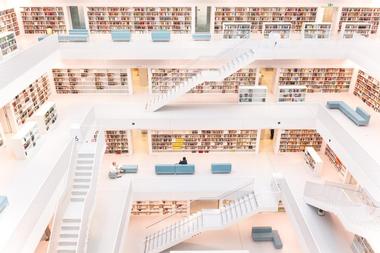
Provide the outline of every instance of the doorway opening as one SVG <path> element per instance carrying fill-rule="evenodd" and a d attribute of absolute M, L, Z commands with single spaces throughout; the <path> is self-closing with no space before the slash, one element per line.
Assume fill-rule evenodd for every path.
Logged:
<path fill-rule="evenodd" d="M 9 104 L 2 108 L 0 108 L 0 125 L 2 126 L 4 134 L 9 134 L 13 133 L 17 131 L 17 127 L 16 123 L 14 119 L 14 115 L 12 112 L 12 110 Z"/>
<path fill-rule="evenodd" d="M 274 92 L 275 82 L 276 74 L 276 70 L 273 68 L 261 68 L 259 71 L 259 85 L 262 85 L 267 87 L 268 88 L 268 92 L 269 94 L 273 94 Z"/>
<path fill-rule="evenodd" d="M 211 12 L 211 7 L 209 6 L 196 6 L 195 19 L 195 31 L 196 33 L 205 32 L 210 32 L 210 28 Z"/>
<path fill-rule="evenodd" d="M 192 214 L 200 211 L 203 209 L 218 209 L 219 207 L 219 200 L 195 200 L 190 203 L 190 214 Z"/>
<path fill-rule="evenodd" d="M 148 69 L 146 68 L 132 68 L 131 72 L 132 78 L 133 93 L 135 94 L 148 93 L 149 88 L 148 73 Z"/>
<path fill-rule="evenodd" d="M 133 150 L 134 154 L 149 154 L 148 132 L 147 130 L 136 129 L 132 129 L 134 130 L 131 130 L 131 135 L 133 146 Z"/>
<path fill-rule="evenodd" d="M 274 141 L 275 129 L 262 129 L 260 135 L 260 142 L 259 151 L 262 152 L 269 152 L 273 153 L 274 151 Z"/>
<path fill-rule="evenodd" d="M 81 7 L 75 6 L 69 6 L 68 8 L 70 19 L 70 24 L 72 29 L 86 29 L 86 26 L 84 12 L 84 8 L 80 6 Z"/>
<path fill-rule="evenodd" d="M 335 15 L 335 11 L 338 9 L 334 7 L 324 7 L 322 22 L 324 22 L 333 23 Z"/>

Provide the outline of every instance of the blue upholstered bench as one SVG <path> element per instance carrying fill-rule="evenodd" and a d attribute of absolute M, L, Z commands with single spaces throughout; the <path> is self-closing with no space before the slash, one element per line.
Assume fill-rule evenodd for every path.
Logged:
<path fill-rule="evenodd" d="M 357 107 L 355 111 L 343 101 L 328 101 L 326 105 L 328 109 L 337 109 L 339 110 L 347 117 L 357 125 L 360 126 L 366 126 L 369 124 L 370 116 L 366 111 L 359 107 Z"/>
<path fill-rule="evenodd" d="M 89 31 L 86 29 L 73 29 L 69 30 L 69 35 L 89 35 Z"/>
<path fill-rule="evenodd" d="M 122 165 L 120 168 L 120 172 L 123 173 L 137 173 L 138 169 L 138 165 Z"/>
<path fill-rule="evenodd" d="M 151 37 L 153 42 L 169 42 L 171 37 L 170 31 L 160 30 L 156 30 L 158 31 L 152 31 L 151 33 Z"/>
<path fill-rule="evenodd" d="M 210 41 L 211 39 L 211 34 L 209 33 L 196 33 L 192 34 L 192 39 L 195 41 Z"/>
<path fill-rule="evenodd" d="M 38 38 L 38 41 L 41 41 L 50 35 L 45 34 L 45 35 L 38 36 L 37 40 Z"/>
<path fill-rule="evenodd" d="M 87 35 L 80 34 L 76 35 L 72 35 L 68 34 L 70 35 L 58 35 L 58 41 L 61 42 L 87 42 L 89 36 Z"/>
<path fill-rule="evenodd" d="M 159 164 L 155 165 L 155 171 L 157 175 L 165 175 L 184 174 L 194 174 L 195 170 L 195 166 L 192 164 L 183 165 L 177 164 Z"/>
<path fill-rule="evenodd" d="M 131 39 L 131 32 L 127 30 L 112 30 L 111 33 L 111 37 L 114 42 L 129 42 Z"/>
<path fill-rule="evenodd" d="M 227 174 L 231 173 L 232 165 L 229 163 L 213 163 L 215 164 L 211 164 L 211 168 L 212 174 Z"/>
<path fill-rule="evenodd" d="M 261 242 L 264 241 L 271 241 L 276 249 L 281 249 L 283 246 L 282 242 L 277 230 L 272 230 L 272 228 L 270 227 L 253 227 L 252 230 L 252 239 L 255 241 Z"/>
<path fill-rule="evenodd" d="M 8 206 L 9 202 L 8 203 L 8 198 L 5 196 L 0 196 L 0 213 Z"/>

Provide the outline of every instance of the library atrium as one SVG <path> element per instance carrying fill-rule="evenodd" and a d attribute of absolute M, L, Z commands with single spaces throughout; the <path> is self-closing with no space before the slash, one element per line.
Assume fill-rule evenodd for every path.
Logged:
<path fill-rule="evenodd" d="M 0 253 L 323 253 L 380 253 L 380 0 L 79 0 L 0 0 Z"/>

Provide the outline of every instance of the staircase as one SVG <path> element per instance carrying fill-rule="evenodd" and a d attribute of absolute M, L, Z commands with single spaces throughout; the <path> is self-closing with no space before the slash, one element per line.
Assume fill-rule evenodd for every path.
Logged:
<path fill-rule="evenodd" d="M 277 193 L 273 192 L 257 195 L 252 191 L 234 201 L 230 204 L 219 209 L 204 209 L 172 224 L 146 237 L 144 242 L 145 244 L 144 253 L 156 253 L 161 252 L 198 234 L 210 230 L 219 230 L 236 223 L 255 214 L 262 212 L 276 212 L 278 207 L 278 197 Z"/>
<path fill-rule="evenodd" d="M 86 252 L 86 245 L 88 234 L 88 228 L 94 203 L 96 183 L 100 160 L 104 150 L 104 139 L 101 135 L 98 142 L 80 143 L 72 163 L 72 167 L 68 176 L 67 187 L 54 219 L 52 235 L 48 251 L 50 253 L 82 253 Z"/>
<path fill-rule="evenodd" d="M 380 243 L 379 239 L 380 231 L 380 208 L 378 207 L 369 205 L 364 194 L 345 185 L 327 182 L 325 183 L 321 183 L 307 182 L 305 186 L 304 195 L 305 202 L 310 205 L 336 215 L 347 230 L 362 237 L 366 238 L 369 243 L 376 252 L 380 252 Z"/>
<path fill-rule="evenodd" d="M 227 77 L 236 72 L 242 68 L 253 62 L 255 58 L 255 52 L 251 49 L 246 49 L 242 52 L 240 52 L 237 56 L 230 60 L 219 69 L 211 70 L 204 70 L 200 71 L 194 76 L 170 89 L 165 93 L 155 95 L 151 98 L 148 101 L 145 108 L 148 111 L 155 111 L 159 109 L 168 104 L 174 100 L 185 94 L 198 85 L 204 82 L 209 81 L 223 81 Z"/>

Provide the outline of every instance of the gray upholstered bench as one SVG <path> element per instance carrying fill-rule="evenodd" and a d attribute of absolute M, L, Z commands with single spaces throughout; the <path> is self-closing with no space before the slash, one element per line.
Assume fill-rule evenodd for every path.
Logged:
<path fill-rule="evenodd" d="M 263 227 L 252 227 L 252 239 L 255 241 L 261 242 L 264 241 L 271 241 L 276 249 L 281 249 L 283 246 L 282 242 L 277 230 L 272 230 L 272 227 L 265 226 Z"/>

